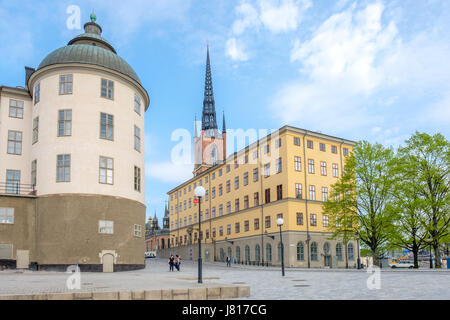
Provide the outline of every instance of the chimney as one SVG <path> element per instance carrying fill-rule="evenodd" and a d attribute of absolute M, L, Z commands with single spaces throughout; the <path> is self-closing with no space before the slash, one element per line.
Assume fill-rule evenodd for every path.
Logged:
<path fill-rule="evenodd" d="M 28 81 L 31 76 L 36 70 L 34 68 L 28 67 L 25 66 L 26 77 L 25 78 L 25 87 L 28 88 Z"/>

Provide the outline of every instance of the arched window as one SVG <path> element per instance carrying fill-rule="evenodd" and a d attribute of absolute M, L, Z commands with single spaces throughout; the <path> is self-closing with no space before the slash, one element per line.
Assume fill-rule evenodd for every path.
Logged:
<path fill-rule="evenodd" d="M 350 260 L 354 260 L 354 247 L 352 243 L 349 243 L 347 248 L 348 250 L 348 259 Z"/>
<path fill-rule="evenodd" d="M 232 258 L 232 248 L 230 247 L 228 247 L 227 254 L 228 252 L 228 257 L 231 258 Z"/>
<path fill-rule="evenodd" d="M 298 242 L 297 247 L 297 260 L 300 261 L 304 261 L 304 246 L 302 242 Z"/>
<path fill-rule="evenodd" d="M 312 242 L 311 245 L 311 260 L 313 261 L 317 261 L 318 259 L 318 249 L 317 244 L 316 242 Z"/>
<path fill-rule="evenodd" d="M 225 252 L 223 248 L 220 248 L 220 261 L 224 262 L 225 260 Z"/>
<path fill-rule="evenodd" d="M 266 244 L 266 261 L 268 262 L 272 261 L 272 248 L 271 244 Z"/>
<path fill-rule="evenodd" d="M 255 247 L 255 261 L 259 262 L 260 260 L 260 246 L 257 244 Z"/>
<path fill-rule="evenodd" d="M 277 251 L 278 261 L 281 261 L 282 259 L 282 246 L 281 241 L 279 244 L 278 242 Z"/>
<path fill-rule="evenodd" d="M 250 248 L 247 244 L 245 247 L 245 261 L 248 261 L 246 262 L 250 261 Z"/>
<path fill-rule="evenodd" d="M 241 257 L 240 256 L 240 247 L 236 247 L 236 259 L 239 263 Z"/>
<path fill-rule="evenodd" d="M 343 260 L 342 253 L 342 245 L 343 244 L 339 243 L 337 244 L 336 245 L 336 254 L 338 261 L 342 261 Z"/>
<path fill-rule="evenodd" d="M 323 247 L 324 255 L 329 255 L 330 253 L 330 247 L 329 243 L 326 242 Z"/>

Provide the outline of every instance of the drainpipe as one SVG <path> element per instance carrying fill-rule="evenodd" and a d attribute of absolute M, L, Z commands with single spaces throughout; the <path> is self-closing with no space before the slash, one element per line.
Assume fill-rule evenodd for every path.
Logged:
<path fill-rule="evenodd" d="M 264 265 L 264 224 L 263 209 L 264 205 L 263 186 L 263 181 L 262 166 L 261 159 L 262 153 L 259 142 L 258 143 L 258 167 L 259 172 L 258 173 L 260 177 L 260 194 L 259 198 L 261 209 L 261 218 L 260 222 L 261 232 L 261 241 L 260 256 L 263 267 Z"/>

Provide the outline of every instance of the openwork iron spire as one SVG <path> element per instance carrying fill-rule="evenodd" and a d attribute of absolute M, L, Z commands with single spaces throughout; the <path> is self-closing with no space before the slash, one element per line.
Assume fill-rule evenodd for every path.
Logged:
<path fill-rule="evenodd" d="M 209 43 L 207 46 L 207 57 L 206 68 L 205 85 L 204 100 L 203 104 L 202 121 L 202 130 L 216 129 L 218 128 L 216 119 L 215 104 L 213 91 L 211 69 L 210 63 L 209 48 Z"/>

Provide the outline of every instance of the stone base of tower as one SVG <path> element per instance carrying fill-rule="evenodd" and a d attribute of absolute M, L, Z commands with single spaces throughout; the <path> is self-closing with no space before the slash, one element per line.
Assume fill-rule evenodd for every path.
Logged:
<path fill-rule="evenodd" d="M 66 271 L 67 266 L 79 264 L 81 271 L 103 271 L 106 263 L 107 269 L 111 271 L 120 271 L 140 269 L 145 267 L 145 260 L 144 256 L 145 248 L 144 240 L 145 236 L 145 206 L 138 202 L 121 198 L 99 195 L 68 195 L 64 194 L 35 197 L 22 197 L 0 196 L 0 208 L 14 208 L 14 224 L 0 224 L 0 261 L 7 261 L 9 267 L 26 268 L 32 268 L 42 270 Z M 100 221 L 113 221 L 113 228 L 110 234 L 100 232 L 99 225 Z M 135 225 L 141 225 L 141 234 L 135 234 Z"/>

